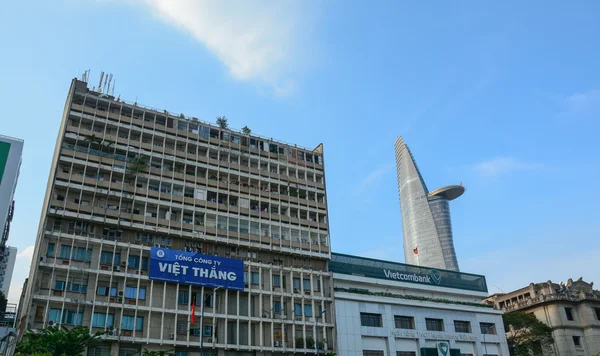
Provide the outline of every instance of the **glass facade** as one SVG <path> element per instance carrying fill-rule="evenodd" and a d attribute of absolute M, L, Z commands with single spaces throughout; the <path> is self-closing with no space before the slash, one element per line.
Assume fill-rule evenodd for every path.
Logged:
<path fill-rule="evenodd" d="M 404 240 L 405 261 L 409 264 L 459 271 L 459 268 L 454 248 L 448 200 L 454 199 L 443 195 L 430 195 L 412 154 L 402 138 L 398 138 L 395 145 L 398 183 Z"/>

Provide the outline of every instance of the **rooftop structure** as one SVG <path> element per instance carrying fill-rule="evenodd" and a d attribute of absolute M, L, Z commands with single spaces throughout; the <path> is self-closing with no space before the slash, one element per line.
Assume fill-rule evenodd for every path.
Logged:
<path fill-rule="evenodd" d="M 25 306 L 19 314 L 19 330 L 57 325 L 85 325 L 94 331 L 108 331 L 107 342 L 88 352 L 97 355 L 132 355 L 144 348 L 151 350 L 176 350 L 178 356 L 198 355 L 202 345 L 206 355 L 259 355 L 307 353 L 311 348 L 307 340 L 318 338 L 333 343 L 332 278 L 326 267 L 330 256 L 329 231 L 322 145 L 312 150 L 222 128 L 164 110 L 155 110 L 89 89 L 86 82 L 74 78 L 68 94 L 55 150 L 24 302 Z M 326 310 L 318 326 L 314 326 L 314 317 Z"/>
<path fill-rule="evenodd" d="M 454 247 L 450 213 L 449 202 L 461 196 L 465 190 L 462 185 L 456 185 L 446 186 L 429 192 L 412 154 L 410 150 L 400 136 L 395 143 L 398 184 L 403 231 L 405 260 L 408 264 L 458 271 L 459 267 Z"/>
<path fill-rule="evenodd" d="M 502 312 L 482 303 L 481 298 L 487 295 L 487 286 L 484 276 L 403 264 L 393 262 L 333 253 L 329 270 L 333 272 L 338 354 L 348 356 L 375 356 L 398 355 L 402 356 L 437 355 L 439 347 L 447 352 L 443 355 L 509 355 L 502 319 Z"/>
<path fill-rule="evenodd" d="M 23 140 L 6 136 L 0 135 L 0 253 L 5 249 L 10 230 L 10 226 L 14 213 L 14 197 L 22 159 L 23 144 Z"/>

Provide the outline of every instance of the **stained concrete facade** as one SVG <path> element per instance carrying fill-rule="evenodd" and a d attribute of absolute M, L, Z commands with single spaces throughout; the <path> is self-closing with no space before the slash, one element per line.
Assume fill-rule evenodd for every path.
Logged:
<path fill-rule="evenodd" d="M 544 351 L 544 356 L 592 356 L 600 353 L 600 291 L 593 290 L 593 283 L 586 283 L 581 278 L 576 281 L 569 279 L 567 283 L 554 283 L 550 281 L 543 283 L 532 283 L 528 286 L 506 294 L 495 294 L 484 300 L 489 303 L 493 303 L 498 308 L 506 312 L 519 311 L 533 314 L 541 321 L 554 329 L 553 333 L 554 343 L 550 345 L 543 345 Z"/>

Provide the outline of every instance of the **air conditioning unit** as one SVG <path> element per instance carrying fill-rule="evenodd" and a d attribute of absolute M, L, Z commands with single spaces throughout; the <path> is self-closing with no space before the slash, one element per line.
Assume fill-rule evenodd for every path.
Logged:
<path fill-rule="evenodd" d="M 170 339 L 174 340 L 173 339 L 175 338 L 175 334 L 173 333 L 170 334 Z"/>
<path fill-rule="evenodd" d="M 127 265 L 125 261 L 123 261 L 122 263 L 121 261 L 121 266 L 123 267 L 127 267 L 125 266 Z"/>
<path fill-rule="evenodd" d="M 114 336 L 118 336 L 118 328 L 114 328 L 112 332 L 113 337 Z"/>
<path fill-rule="evenodd" d="M 115 271 L 120 272 L 121 268 L 121 266 L 113 266 L 113 271 Z"/>
<path fill-rule="evenodd" d="M 122 303 L 123 302 L 123 298 L 122 297 L 118 297 L 117 299 L 117 303 Z"/>
<path fill-rule="evenodd" d="M 296 316 L 295 319 L 297 321 L 302 321 L 303 320 L 302 316 Z"/>
<path fill-rule="evenodd" d="M 41 256 L 40 258 L 40 262 L 45 263 L 47 262 L 47 257 L 45 256 Z"/>
<path fill-rule="evenodd" d="M 113 333 L 114 332 L 114 328 L 113 326 L 109 326 L 107 330 L 109 333 Z"/>
<path fill-rule="evenodd" d="M 119 292 L 118 290 L 118 296 L 121 297 L 125 294 L 124 293 L 121 289 Z"/>
<path fill-rule="evenodd" d="M 213 338 L 211 337 L 212 338 L 208 338 L 208 342 L 211 343 L 213 342 Z"/>
<path fill-rule="evenodd" d="M 54 321 L 49 321 L 48 324 L 48 326 L 53 326 L 54 325 Z"/>
<path fill-rule="evenodd" d="M 274 346 L 277 347 L 282 347 L 282 342 L 278 340 L 274 342 Z"/>

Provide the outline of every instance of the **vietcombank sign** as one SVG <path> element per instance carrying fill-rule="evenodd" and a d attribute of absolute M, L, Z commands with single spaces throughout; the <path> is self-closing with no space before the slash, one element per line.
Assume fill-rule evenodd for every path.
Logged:
<path fill-rule="evenodd" d="M 436 269 L 419 266 L 410 265 L 348 255 L 332 253 L 332 258 L 329 264 L 329 271 L 335 273 L 374 278 L 388 280 L 459 289 L 483 292 L 487 292 L 487 286 L 484 276 Z"/>

